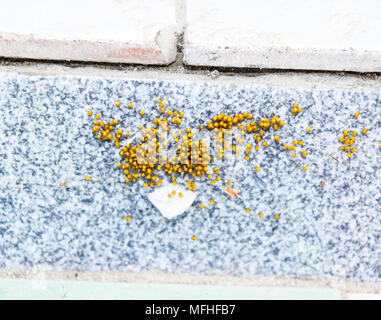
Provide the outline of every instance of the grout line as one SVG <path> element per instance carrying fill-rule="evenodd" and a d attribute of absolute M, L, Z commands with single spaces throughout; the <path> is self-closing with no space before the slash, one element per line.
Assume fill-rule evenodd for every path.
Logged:
<path fill-rule="evenodd" d="M 47 62 L 3 60 L 0 59 L 0 72 L 7 73 L 16 73 L 28 76 L 51 76 L 58 77 L 62 76 L 75 77 L 91 77 L 114 78 L 148 80 L 159 80 L 180 82 L 205 83 L 209 85 L 272 87 L 316 90 L 347 89 L 357 91 L 381 91 L 381 77 L 374 79 L 367 77 L 356 75 L 339 76 L 334 74 L 322 73 L 285 72 L 277 73 L 235 74 L 230 74 L 224 73 L 216 75 L 208 71 L 188 71 L 181 66 L 161 67 L 125 67 L 118 65 L 82 64 L 60 64 L 51 62 Z"/>
<path fill-rule="evenodd" d="M 183 55 L 182 51 L 183 41 L 183 33 L 179 33 L 178 53 L 174 62 L 168 65 L 146 65 L 119 63 L 91 62 L 77 61 L 47 60 L 27 59 L 3 57 L 0 56 L 0 66 L 58 66 L 71 68 L 73 69 L 90 67 L 108 70 L 133 71 L 158 71 L 171 72 L 183 74 L 192 74 L 207 75 L 213 77 L 211 73 L 217 71 L 220 76 L 235 76 L 256 77 L 261 75 L 282 74 L 295 73 L 303 75 L 331 75 L 346 78 L 350 77 L 365 80 L 377 80 L 381 82 L 381 73 L 364 73 L 348 71 L 304 70 L 247 68 L 222 67 L 204 66 L 197 66 L 187 65 L 183 63 Z"/>
<path fill-rule="evenodd" d="M 175 15 L 177 26 L 177 32 L 180 34 L 184 33 L 185 26 L 186 22 L 186 5 L 185 1 L 187 0 L 173 0 L 174 2 L 175 11 Z"/>

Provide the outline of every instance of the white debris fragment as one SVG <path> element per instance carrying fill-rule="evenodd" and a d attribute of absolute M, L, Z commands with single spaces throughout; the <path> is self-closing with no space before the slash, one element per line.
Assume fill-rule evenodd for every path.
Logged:
<path fill-rule="evenodd" d="M 211 78 L 212 80 L 213 78 L 213 80 L 218 78 L 220 76 L 220 72 L 218 70 L 214 70 L 209 73 L 209 74 Z"/>
<path fill-rule="evenodd" d="M 177 185 L 168 184 L 168 185 L 156 189 L 152 193 L 148 194 L 148 198 L 151 202 L 161 213 L 165 218 L 171 219 L 181 214 L 187 210 L 192 204 L 196 197 L 196 193 L 192 191 L 189 191 Z M 177 192 L 169 198 L 167 194 L 172 194 L 173 191 Z M 179 196 L 179 193 L 182 193 L 182 197 Z"/>

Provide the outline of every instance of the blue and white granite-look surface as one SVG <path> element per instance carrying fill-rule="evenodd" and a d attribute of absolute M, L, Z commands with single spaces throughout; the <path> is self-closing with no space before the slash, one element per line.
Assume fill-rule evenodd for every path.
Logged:
<path fill-rule="evenodd" d="M 39 269 L 164 271 L 199 274 L 222 273 L 246 276 L 289 276 L 297 278 L 342 278 L 362 280 L 381 280 L 381 199 L 380 158 L 378 142 L 381 137 L 380 92 L 345 90 L 317 90 L 247 86 L 238 88 L 229 85 L 178 81 L 105 79 L 78 77 L 41 77 L 2 73 L 0 79 L 0 269 Z M 304 160 L 299 156 L 295 159 L 271 142 L 269 148 L 258 153 L 253 163 L 224 173 L 242 193 L 236 202 L 221 191 L 222 184 L 197 183 L 198 193 L 195 204 L 184 214 L 173 220 L 166 220 L 146 199 L 147 188 L 142 188 L 142 181 L 132 186 L 123 183 L 124 174 L 115 167 L 120 155 L 114 146 L 94 139 L 87 110 L 91 109 L 107 119 L 118 118 L 133 134 L 142 120 L 131 113 L 142 108 L 148 114 L 157 109 L 158 97 L 185 113 L 184 126 L 198 123 L 198 119 L 209 119 L 217 112 L 250 111 L 259 117 L 278 115 L 287 123 L 278 135 L 284 143 L 302 139 L 309 156 Z M 349 160 L 339 148 L 338 138 L 344 129 L 361 131 L 363 127 L 369 128 L 367 136 L 359 135 L 357 142 L 358 152 Z M 297 117 L 291 117 L 290 108 L 294 102 L 304 108 Z M 133 112 L 125 107 L 132 100 L 136 107 Z M 362 114 L 354 121 L 353 114 L 357 109 Z M 213 207 L 207 203 L 211 196 L 216 200 Z M 305 133 L 307 124 L 313 129 L 311 134 Z M 252 169 L 256 164 L 262 169 L 258 173 Z M 117 99 L 122 103 L 118 110 L 114 104 Z M 132 217 L 131 223 L 122 219 L 127 215 Z M 199 211 L 200 203 L 205 203 L 207 208 Z M 252 208 L 250 214 L 245 213 L 244 207 Z M 300 170 L 303 165 L 310 167 L 308 171 Z M 84 181 L 87 174 L 92 178 L 90 182 Z M 275 213 L 281 215 L 277 221 L 273 217 Z M 67 186 L 60 186 L 61 181 L 67 181 Z M 197 241 L 190 240 L 194 234 L 198 237 Z M 257 216 L 263 211 L 263 219 Z"/>

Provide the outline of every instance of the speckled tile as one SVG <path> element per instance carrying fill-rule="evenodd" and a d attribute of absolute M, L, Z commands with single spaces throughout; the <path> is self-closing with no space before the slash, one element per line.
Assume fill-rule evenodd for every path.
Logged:
<path fill-rule="evenodd" d="M 134 80 L 76 77 L 42 77 L 0 73 L 0 269 L 106 270 L 157 271 L 199 274 L 222 273 L 241 276 L 285 276 L 297 278 L 352 279 L 367 281 L 381 279 L 381 236 L 380 156 L 378 143 L 381 136 L 380 93 L 371 91 L 302 89 L 256 86 L 242 86 L 186 81 Z M 133 134 L 142 120 L 136 116 L 136 109 L 144 109 L 148 115 L 157 112 L 156 98 L 162 98 L 167 104 L 185 112 L 184 125 L 194 126 L 218 112 L 250 111 L 258 117 L 278 115 L 287 123 L 278 136 L 288 145 L 294 139 L 303 140 L 309 157 L 292 159 L 289 153 L 271 143 L 267 150 L 258 152 L 253 163 L 244 163 L 231 168 L 225 162 L 223 178 L 232 180 L 241 192 L 238 201 L 230 199 L 222 192 L 222 184 L 197 183 L 198 193 L 194 204 L 187 212 L 173 220 L 166 220 L 146 199 L 147 190 L 140 182 L 130 187 L 123 182 L 123 174 L 114 166 L 119 160 L 118 150 L 111 145 L 94 139 L 87 110 L 91 109 L 107 119 L 118 118 Z M 368 128 L 368 135 L 358 137 L 358 152 L 349 160 L 339 149 L 338 137 L 344 129 L 361 131 L 363 127 Z M 294 102 L 303 107 L 302 113 L 295 117 L 290 116 L 290 108 Z M 215 198 L 215 204 L 200 211 L 199 205 Z M 132 111 L 125 107 L 131 100 L 138 107 Z M 357 121 L 352 116 L 357 109 L 361 113 Z M 118 110 L 114 104 L 118 98 L 122 105 Z M 122 218 L 127 215 L 133 217 L 130 223 Z M 253 171 L 253 165 L 260 165 L 261 171 Z M 309 135 L 305 129 L 308 124 L 313 130 Z M 245 207 L 251 208 L 251 214 L 244 213 Z M 307 165 L 310 169 L 303 172 L 302 165 Z M 85 181 L 86 174 L 92 178 L 89 182 Z M 61 181 L 67 181 L 67 186 L 60 186 Z M 280 214 L 278 221 L 273 218 L 274 214 Z M 193 235 L 197 236 L 197 241 L 190 240 Z M 263 211 L 263 219 L 257 216 Z"/>

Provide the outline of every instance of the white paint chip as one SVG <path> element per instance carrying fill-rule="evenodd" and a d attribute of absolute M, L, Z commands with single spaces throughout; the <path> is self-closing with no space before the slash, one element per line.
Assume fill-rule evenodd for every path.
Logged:
<path fill-rule="evenodd" d="M 60 0 L 56 1 L 42 0 L 3 0 L 1 4 L 0 17 L 0 56 L 23 58 L 65 60 L 152 64 L 168 64 L 175 61 L 177 50 L 175 6 L 172 0 L 99 0 L 95 1 L 87 0 Z"/>
<path fill-rule="evenodd" d="M 323 0 L 319 1 L 307 0 L 284 1 L 280 0 L 242 0 L 230 1 L 208 0 L 188 0 L 186 4 L 186 21 L 184 62 L 189 65 L 198 65 L 232 67 L 327 70 L 339 70 L 369 72 L 381 72 L 381 67 L 381 2 L 377 0 Z"/>
<path fill-rule="evenodd" d="M 168 185 L 158 188 L 147 196 L 151 202 L 160 212 L 165 218 L 171 219 L 183 213 L 191 206 L 194 201 L 196 196 L 196 192 L 189 191 L 180 186 L 168 184 Z M 176 191 L 175 195 L 173 195 L 169 199 L 168 194 L 172 194 L 172 191 Z M 179 193 L 182 193 L 183 197 L 181 198 L 179 197 Z"/>

